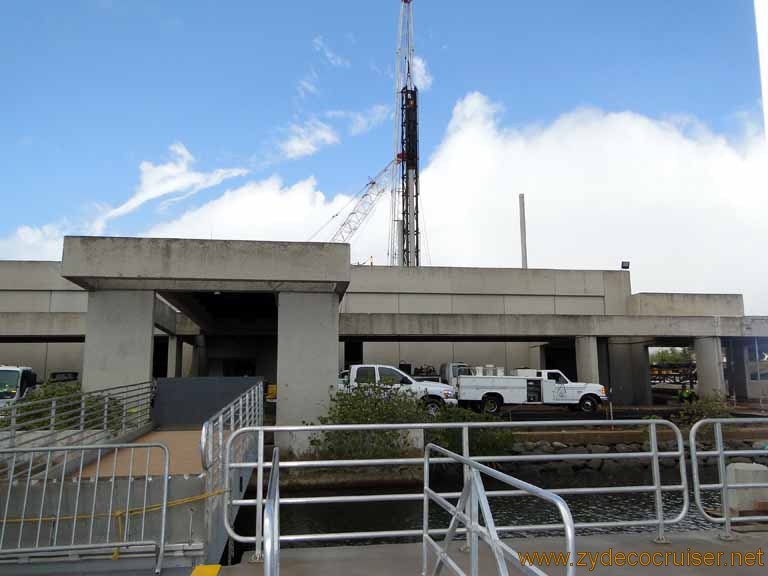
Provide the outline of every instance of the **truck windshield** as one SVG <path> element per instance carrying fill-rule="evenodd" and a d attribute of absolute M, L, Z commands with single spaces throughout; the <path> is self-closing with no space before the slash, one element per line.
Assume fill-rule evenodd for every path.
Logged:
<path fill-rule="evenodd" d="M 15 397 L 19 381 L 20 372 L 13 370 L 0 370 L 0 399 L 6 399 Z"/>

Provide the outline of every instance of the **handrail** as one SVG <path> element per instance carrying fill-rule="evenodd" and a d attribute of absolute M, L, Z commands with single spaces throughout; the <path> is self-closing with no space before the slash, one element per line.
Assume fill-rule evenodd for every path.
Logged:
<path fill-rule="evenodd" d="M 215 464 L 222 461 L 222 455 L 224 430 L 232 431 L 246 427 L 260 426 L 263 422 L 263 383 L 259 382 L 244 392 L 209 418 L 202 426 L 199 447 L 203 469 L 208 470 Z"/>
<path fill-rule="evenodd" d="M 272 468 L 269 479 L 264 509 L 264 538 L 263 542 L 264 576 L 279 576 L 280 535 L 279 520 L 279 508 L 280 504 L 279 487 L 279 448 L 275 447 L 273 451 Z"/>
<path fill-rule="evenodd" d="M 0 468 L 7 485 L 0 496 L 2 519 L 0 526 L 0 557 L 16 558 L 23 563 L 36 556 L 49 557 L 53 553 L 73 554 L 78 552 L 114 549 L 116 555 L 132 549 L 140 551 L 151 545 L 156 551 L 155 573 L 161 573 L 165 549 L 167 511 L 168 505 L 169 451 L 165 445 L 157 443 L 123 444 L 84 445 L 19 449 L 0 449 L 0 455 L 8 456 L 6 468 Z M 161 516 L 157 538 L 148 537 L 146 517 L 148 512 L 159 512 Z M 157 480 L 150 482 L 150 470 L 153 452 L 161 451 L 162 470 Z M 151 485 L 158 481 L 162 488 L 161 501 L 153 503 L 150 499 Z M 129 453 L 127 474 L 118 468 L 118 459 L 125 452 Z M 84 470 L 95 461 L 95 473 L 92 478 L 84 476 Z"/>
<path fill-rule="evenodd" d="M 154 382 L 149 381 L 95 391 L 77 393 L 34 400 L 23 399 L 0 408 L 0 448 L 31 448 L 37 446 L 55 446 L 96 444 L 122 438 L 151 424 L 151 408 L 154 392 Z"/>
<path fill-rule="evenodd" d="M 697 508 L 704 518 L 713 523 L 723 524 L 724 528 L 721 538 L 728 540 L 733 537 L 731 524 L 735 522 L 764 522 L 768 520 L 768 513 L 748 516 L 733 516 L 731 511 L 729 495 L 732 490 L 763 488 L 768 489 L 768 483 L 747 483 L 729 484 L 727 474 L 727 459 L 731 457 L 762 456 L 768 456 L 768 446 L 761 449 L 739 450 L 726 450 L 723 433 L 723 425 L 736 424 L 740 426 L 755 424 L 768 425 L 768 418 L 757 418 L 725 418 L 703 419 L 696 423 L 691 429 L 689 435 L 690 456 L 691 460 L 694 497 Z M 718 483 L 704 484 L 700 483 L 699 466 L 699 459 L 705 457 L 717 457 Z M 720 500 L 721 516 L 714 516 L 707 511 L 702 502 L 702 494 L 703 490 L 720 490 Z M 699 451 L 697 446 L 699 432 L 704 426 L 713 426 L 715 443 L 714 450 Z"/>
<path fill-rule="evenodd" d="M 264 439 L 267 432 L 303 432 L 310 434 L 327 431 L 440 430 L 461 430 L 462 455 L 480 463 L 598 461 L 611 460 L 645 460 L 649 466 L 652 481 L 643 484 L 551 489 L 557 495 L 652 494 L 654 499 L 654 512 L 652 518 L 643 513 L 620 520 L 604 520 L 575 523 L 576 529 L 644 527 L 656 527 L 656 542 L 666 542 L 665 528 L 684 520 L 689 508 L 688 486 L 683 438 L 679 428 L 668 420 L 635 420 L 539 421 L 379 424 L 300 426 L 266 426 L 240 429 L 230 435 L 226 442 L 224 473 L 227 506 L 223 507 L 223 522 L 229 536 L 235 541 L 254 544 L 258 554 L 262 547 L 261 515 L 264 503 L 262 481 L 265 469 L 272 467 L 264 458 Z M 648 433 L 647 447 L 638 452 L 568 453 L 473 456 L 470 452 L 470 437 L 473 432 L 498 429 L 540 429 L 545 427 L 564 428 L 618 428 L 643 427 Z M 311 459 L 278 463 L 281 468 L 327 468 L 373 466 L 423 466 L 424 456 L 404 458 L 331 459 Z M 281 506 L 309 504 L 422 501 L 422 493 L 288 497 L 281 499 Z M 280 542 L 313 542 L 376 538 L 421 537 L 421 530 L 399 529 L 393 530 L 281 535 Z M 227 509 L 242 506 L 256 507 L 256 530 L 254 535 L 237 533 L 230 521 Z M 243 474 L 254 470 L 257 481 L 255 498 L 237 498 L 230 493 L 230 477 L 235 470 Z M 243 438 L 256 440 L 257 457 L 254 461 L 241 459 L 233 450 Z M 545 523 L 529 526 L 497 526 L 499 532 L 541 531 L 564 528 L 561 523 Z M 678 493 L 681 500 L 679 512 L 670 518 L 664 509 L 663 498 L 666 493 Z M 663 427 L 671 432 L 675 446 L 673 450 L 660 450 L 657 431 Z M 675 479 L 662 483 L 661 464 L 663 460 L 675 462 L 678 473 Z M 520 497 L 528 495 L 523 489 L 488 490 L 488 497 Z M 445 492 L 440 495 L 445 498 L 459 498 L 460 492 Z M 451 462 L 449 458 L 435 457 L 432 462 Z"/>
<path fill-rule="evenodd" d="M 478 540 L 482 539 L 491 549 L 500 575 L 508 575 L 505 558 L 514 561 L 521 569 L 537 574 L 545 574 L 537 566 L 522 565 L 519 553 L 499 538 L 481 475 L 485 475 L 554 505 L 560 514 L 565 533 L 567 558 L 576 558 L 575 527 L 569 506 L 559 495 L 493 469 L 434 444 L 430 443 L 425 447 L 424 464 L 422 539 L 422 574 L 437 574 L 442 566 L 446 565 L 459 575 L 464 576 L 465 572 L 448 555 L 449 546 L 455 535 L 460 521 L 466 526 L 470 557 L 470 574 L 474 576 L 478 575 Z M 464 466 L 464 488 L 456 505 L 452 505 L 448 500 L 430 488 L 430 452 L 435 452 L 454 462 Z M 429 519 L 429 504 L 432 500 L 452 516 L 442 547 L 430 536 Z M 428 571 L 429 547 L 438 555 L 433 569 Z M 566 576 L 573 576 L 575 572 L 574 562 L 570 562 L 566 572 Z M 479 512 L 483 514 L 484 526 L 478 522 Z"/>

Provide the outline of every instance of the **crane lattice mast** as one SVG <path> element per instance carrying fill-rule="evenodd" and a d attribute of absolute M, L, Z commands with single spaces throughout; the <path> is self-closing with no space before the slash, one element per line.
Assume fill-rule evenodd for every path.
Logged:
<path fill-rule="evenodd" d="M 385 192 L 391 189 L 391 172 L 397 161 L 393 160 L 373 178 L 368 183 L 357 201 L 342 223 L 336 231 L 330 241 L 344 243 L 349 241 L 366 220 L 374 208 L 379 199 L 383 196 Z"/>
<path fill-rule="evenodd" d="M 395 98 L 395 134 L 394 143 L 397 162 L 392 167 L 392 179 L 393 185 L 391 197 L 392 229 L 390 235 L 390 264 L 408 267 L 420 265 L 419 193 L 418 146 L 418 91 L 414 81 L 414 54 L 413 31 L 412 0 L 401 0 L 401 5 L 395 78 L 396 83 Z"/>

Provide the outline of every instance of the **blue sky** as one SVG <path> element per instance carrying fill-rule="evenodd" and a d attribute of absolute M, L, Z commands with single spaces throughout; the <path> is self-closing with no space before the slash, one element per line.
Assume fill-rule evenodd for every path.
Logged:
<path fill-rule="evenodd" d="M 110 2 L 97 0 L 81 2 L 17 2 L 5 4 L 0 33 L 0 150 L 3 195 L 13 200 L 13 218 L 2 218 L 0 234 L 8 233 L 21 223 L 40 224 L 65 216 L 75 219 L 88 203 L 116 204 L 130 195 L 137 184 L 137 165 L 141 160 L 162 161 L 171 143 L 181 140 L 198 160 L 198 169 L 243 165 L 260 174 L 279 173 L 287 182 L 314 174 L 327 193 L 353 192 L 390 159 L 391 127 L 387 121 L 364 135 L 349 137 L 311 157 L 265 164 L 290 124 L 333 110 L 361 111 L 378 104 L 390 105 L 398 0 L 370 2 Z M 505 104 L 505 118 L 512 124 L 542 123 L 578 106 L 593 106 L 608 110 L 630 110 L 651 116 L 692 115 L 725 134 L 738 129 L 737 114 L 754 111 L 760 91 L 751 0 L 641 1 L 581 1 L 471 2 L 419 0 L 414 3 L 417 49 L 436 81 L 422 100 L 422 155 L 428 155 L 439 143 L 456 101 L 470 90 L 478 90 Z M 333 66 L 312 45 L 318 36 L 349 65 Z M 128 231 L 154 217 L 150 210 L 118 224 Z M 296 86 L 302 78 L 310 78 L 318 91 L 300 98 Z"/>
<path fill-rule="evenodd" d="M 174 2 L 75 0 L 67 2 L 7 2 L 0 25 L 0 187 L 5 205 L 11 207 L 0 221 L 0 257 L 36 257 L 35 248 L 20 252 L 10 249 L 21 227 L 55 226 L 53 233 L 92 231 L 96 220 L 108 234 L 143 234 L 222 197 L 223 191 L 278 181 L 276 194 L 313 178 L 304 191 L 322 192 L 329 203 L 334 196 L 354 194 L 392 158 L 391 110 L 398 1 Z M 737 152 L 747 133 L 761 129 L 759 71 L 752 0 L 646 0 L 492 1 L 414 0 L 416 51 L 425 62 L 432 84 L 421 95 L 421 158 L 425 171 L 449 144 L 448 126 L 469 94 L 480 93 L 482 113 L 473 108 L 473 122 L 493 109 L 492 134 L 548 132 L 564 116 L 585 108 L 651 122 L 671 122 L 686 139 L 693 130 L 692 144 L 723 137 Z M 140 174 L 145 173 L 147 190 L 168 171 L 187 179 L 172 203 L 154 199 L 100 220 L 141 191 Z M 584 261 L 564 261 L 560 265 L 602 266 L 613 254 Z M 254 224 L 272 217 L 255 204 L 251 216 Z M 688 206 L 683 199 L 672 207 L 682 218 Z M 473 163 L 459 159 L 457 169 L 473 171 Z M 290 238 L 310 235 L 314 221 Z M 728 289 L 718 284 L 692 288 Z M 183 152 L 168 150 L 179 142 Z"/>

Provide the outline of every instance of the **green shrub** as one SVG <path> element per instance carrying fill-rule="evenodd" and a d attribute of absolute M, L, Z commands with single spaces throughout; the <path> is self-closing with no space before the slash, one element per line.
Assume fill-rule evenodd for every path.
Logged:
<path fill-rule="evenodd" d="M 332 395 L 328 414 L 317 419 L 321 425 L 356 424 L 411 423 L 427 421 L 428 416 L 421 403 L 412 395 L 393 387 L 374 383 L 361 383 L 356 386 L 338 390 Z M 310 445 L 314 456 L 321 458 L 385 458 L 401 456 L 410 450 L 410 442 L 407 434 L 399 430 L 390 431 L 325 431 L 314 434 L 310 439 Z"/>
<path fill-rule="evenodd" d="M 372 383 L 367 383 L 337 391 L 332 397 L 328 413 L 318 419 L 321 425 L 356 424 L 463 422 L 496 422 L 496 418 L 454 406 L 445 406 L 434 415 L 429 415 L 421 403 L 413 395 L 389 386 Z M 415 452 L 412 440 L 403 430 L 386 431 L 325 431 L 314 434 L 310 439 L 312 456 L 321 459 L 389 458 L 400 457 Z M 472 455 L 499 454 L 508 451 L 513 442 L 513 432 L 508 429 L 470 430 L 470 450 Z M 425 434 L 424 443 L 431 442 L 461 454 L 461 429 L 451 430 L 430 430 Z"/>
<path fill-rule="evenodd" d="M 475 429 L 469 429 L 469 447 L 471 456 L 486 455 L 497 455 L 509 452 L 515 440 L 514 431 L 508 428 L 490 428 L 481 430 Z M 432 422 L 499 422 L 498 418 L 490 415 L 479 413 L 457 406 L 445 406 L 433 417 Z M 438 429 L 430 430 L 424 441 L 433 443 L 459 454 L 462 454 L 462 431 L 458 429 Z"/>
<path fill-rule="evenodd" d="M 672 418 L 674 422 L 680 426 L 685 427 L 691 426 L 700 420 L 710 418 L 723 418 L 731 416 L 731 412 L 724 399 L 719 395 L 714 395 L 706 396 L 684 404 L 679 412 Z"/>

